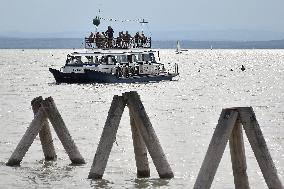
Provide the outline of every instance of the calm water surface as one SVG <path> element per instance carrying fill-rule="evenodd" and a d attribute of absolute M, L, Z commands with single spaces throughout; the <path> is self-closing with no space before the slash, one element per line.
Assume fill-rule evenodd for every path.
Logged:
<path fill-rule="evenodd" d="M 66 54 L 71 50 L 12 50 L 0 50 L 0 93 L 1 97 L 0 108 L 0 188 L 156 188 L 192 188 L 196 178 L 215 128 L 222 108 L 241 106 L 252 106 L 265 137 L 269 149 L 277 168 L 280 179 L 284 184 L 284 54 L 284 50 L 190 50 L 180 55 L 176 55 L 173 50 L 161 50 L 162 61 L 179 63 L 180 75 L 176 81 L 144 84 L 63 84 L 57 85 L 48 70 L 49 66 L 59 68 L 65 61 Z M 159 179 L 152 161 L 150 161 L 151 179 L 136 179 L 136 171 L 128 113 L 126 108 L 119 127 L 116 142 L 113 146 L 103 179 L 98 181 L 92 181 L 87 178 L 96 150 L 113 96 L 132 90 L 138 91 L 169 162 L 175 174 L 175 178 L 170 180 Z M 82 166 L 72 166 L 58 138 L 52 130 L 58 158 L 57 162 L 45 162 L 38 136 L 25 156 L 20 167 L 6 167 L 6 163 L 33 118 L 30 102 L 36 96 L 52 96 L 70 132 L 87 164 Z M 213 182 L 212 188 L 234 188 L 229 149 L 227 146 Z M 246 137 L 245 142 L 249 181 L 251 188 L 266 188 L 263 177 Z M 241 65 L 245 66 L 246 70 L 241 72 Z"/>

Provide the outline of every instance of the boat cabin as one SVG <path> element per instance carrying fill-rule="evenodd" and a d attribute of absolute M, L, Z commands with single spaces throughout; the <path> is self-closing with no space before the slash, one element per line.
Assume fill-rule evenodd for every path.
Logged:
<path fill-rule="evenodd" d="M 101 72 L 117 74 L 117 70 L 125 70 L 125 69 L 129 72 L 131 71 L 136 74 L 158 74 L 164 69 L 164 65 L 156 61 L 155 53 L 159 55 L 158 51 L 149 50 L 147 51 L 123 51 L 119 52 L 115 51 L 103 52 L 99 51 L 89 52 L 82 52 L 84 53 L 74 52 L 67 55 L 66 63 L 64 67 L 61 68 L 62 72 L 67 73 L 84 73 L 85 68 L 86 69 L 99 71 Z"/>

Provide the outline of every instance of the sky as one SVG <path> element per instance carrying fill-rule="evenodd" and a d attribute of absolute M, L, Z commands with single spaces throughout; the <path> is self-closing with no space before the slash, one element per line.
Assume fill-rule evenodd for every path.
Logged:
<path fill-rule="evenodd" d="M 98 15 L 104 18 L 111 18 L 121 20 L 116 22 L 102 21 L 98 31 L 105 31 L 108 25 L 112 25 L 115 31 L 124 30 L 128 30 L 132 31 L 141 29 L 141 25 L 136 22 L 120 22 L 125 19 L 134 20 L 143 18 L 150 22 L 143 29 L 148 31 L 152 34 L 161 39 L 184 38 L 191 40 L 206 40 L 215 39 L 247 40 L 255 38 L 259 40 L 276 39 L 284 39 L 284 0 L 145 0 L 141 1 L 129 0 L 34 0 L 0 0 L 0 36 L 6 36 L 19 35 L 32 37 L 36 36 L 66 35 L 66 37 L 80 36 L 83 33 L 88 33 L 93 30 L 92 19 Z M 99 9 L 102 11 L 98 14 Z"/>

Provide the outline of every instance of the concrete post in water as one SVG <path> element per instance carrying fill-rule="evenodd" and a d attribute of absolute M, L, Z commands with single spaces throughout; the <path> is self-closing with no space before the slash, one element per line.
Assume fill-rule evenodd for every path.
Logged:
<path fill-rule="evenodd" d="M 42 148 L 45 158 L 45 160 L 56 160 L 56 154 L 54 146 L 50 129 L 47 118 L 43 121 L 43 124 L 41 130 L 40 128 L 39 135 L 42 146 Z M 31 103 L 34 114 L 36 115 L 36 114 L 41 106 L 41 104 L 43 100 L 44 99 L 40 96 L 41 97 L 34 98 Z"/>
<path fill-rule="evenodd" d="M 135 124 L 135 122 L 131 114 L 130 115 L 130 122 L 132 134 L 133 143 L 135 156 L 137 171 L 137 177 L 140 178 L 146 177 L 150 177 L 150 172 L 148 160 L 147 155 L 147 149 L 144 142 L 142 137 L 138 128 L 139 126 Z"/>
<path fill-rule="evenodd" d="M 17 146 L 10 158 L 6 164 L 6 165 L 11 166 L 19 166 L 23 158 L 31 145 L 39 132 L 42 126 L 42 124 L 46 119 L 46 115 L 42 108 L 40 108 L 36 114 L 33 120 L 26 131 L 24 135 Z"/>
<path fill-rule="evenodd" d="M 240 118 L 248 139 L 256 158 L 263 175 L 265 180 L 268 187 L 269 188 L 278 189 L 282 189 L 283 187 L 281 182 L 277 174 L 277 171 L 274 164 L 268 149 L 264 138 L 260 128 L 253 110 L 251 107 L 240 107 L 242 108 L 237 108 L 240 115 Z"/>
<path fill-rule="evenodd" d="M 124 92 L 123 97 L 126 99 L 127 105 L 132 116 L 137 126 L 139 125 L 139 130 L 146 145 L 149 153 L 152 158 L 154 164 L 161 179 L 162 178 L 171 178 L 175 177 L 168 162 L 162 148 L 150 121 L 138 94 L 134 91 L 131 92 L 125 93 Z"/>
<path fill-rule="evenodd" d="M 248 178 L 246 171 L 247 169 L 244 144 L 243 137 L 242 128 L 239 118 L 236 122 L 231 135 L 229 142 L 230 146 L 230 150 L 232 165 L 234 178 L 235 188 L 238 189 L 238 188 L 243 189 L 249 189 L 249 185 Z"/>
<path fill-rule="evenodd" d="M 116 137 L 117 130 L 125 107 L 125 102 L 123 98 L 123 97 L 115 95 L 113 99 L 108 115 L 100 140 L 93 162 L 88 178 L 91 179 L 101 179 L 103 176 L 105 169 L 109 156 L 111 150 Z"/>
<path fill-rule="evenodd" d="M 53 97 L 47 97 L 42 103 L 42 107 L 43 107 L 59 138 L 71 161 L 74 164 L 84 164 L 85 162 L 78 149 L 69 132 L 57 108 L 52 98 Z"/>
<path fill-rule="evenodd" d="M 211 186 L 213 180 L 221 159 L 227 143 L 231 134 L 236 121 L 238 116 L 238 112 L 236 110 L 228 109 L 223 109 L 221 114 L 217 125 L 213 135 L 203 162 L 196 181 L 194 187 L 194 189 L 209 189 Z"/>

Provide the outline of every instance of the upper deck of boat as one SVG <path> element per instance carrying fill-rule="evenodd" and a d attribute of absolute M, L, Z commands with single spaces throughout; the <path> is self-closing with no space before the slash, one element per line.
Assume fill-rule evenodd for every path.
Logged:
<path fill-rule="evenodd" d="M 146 49 L 151 48 L 151 37 L 140 38 L 132 37 L 131 37 L 127 39 L 118 37 L 109 39 L 110 38 L 100 38 L 96 37 L 92 38 L 88 37 L 89 38 L 85 38 L 85 48 L 88 49 L 106 49 L 104 48 L 111 49 Z"/>
<path fill-rule="evenodd" d="M 87 56 L 102 56 L 106 55 L 117 56 L 121 55 L 142 54 L 147 54 L 154 53 L 158 52 L 158 51 L 150 49 L 139 49 L 135 48 L 137 49 L 88 49 L 85 51 L 81 52 L 77 51 L 70 53 L 71 56 L 76 56 L 80 57 Z"/>

